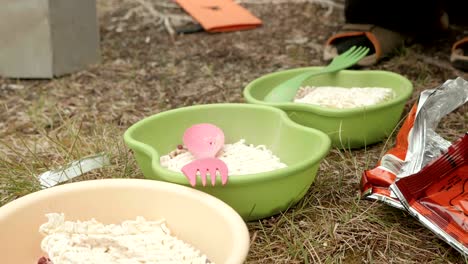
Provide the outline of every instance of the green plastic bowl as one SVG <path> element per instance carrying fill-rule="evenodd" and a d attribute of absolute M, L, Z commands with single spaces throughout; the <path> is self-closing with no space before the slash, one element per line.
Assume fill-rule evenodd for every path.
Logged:
<path fill-rule="evenodd" d="M 268 74 L 256 79 L 247 85 L 243 92 L 244 97 L 247 103 L 272 106 L 284 110 L 293 121 L 305 126 L 318 129 L 326 133 L 331 138 L 333 146 L 343 149 L 361 148 L 361 147 L 382 141 L 390 135 L 400 120 L 405 104 L 413 92 L 413 85 L 408 79 L 401 75 L 386 71 L 364 70 L 343 70 L 333 74 L 327 74 L 314 77 L 306 81 L 303 85 L 318 86 L 359 87 L 383 87 L 393 89 L 396 95 L 393 99 L 371 106 L 348 109 L 334 109 L 308 104 L 288 102 L 280 103 L 265 102 L 263 99 L 274 86 L 305 71 L 317 71 L 323 67 L 305 67 Z"/>
<path fill-rule="evenodd" d="M 146 178 L 190 186 L 185 176 L 181 173 L 170 171 L 160 165 L 160 156 L 170 152 L 182 143 L 182 137 L 185 130 L 193 124 L 207 122 L 217 125 L 225 132 L 225 143 L 232 143 L 244 138 L 248 143 L 265 145 L 289 167 L 268 172 L 245 175 L 230 176 L 227 184 L 223 186 L 218 178 L 215 186 L 208 185 L 203 187 L 199 178 L 195 188 L 210 194 L 224 201 L 237 211 L 245 221 L 261 219 L 281 212 L 301 199 L 305 194 L 314 180 L 320 163 L 329 152 L 331 147 L 330 139 L 326 134 L 318 130 L 305 127 L 291 121 L 283 111 L 271 107 L 249 104 L 209 104 L 181 108 L 160 113 L 141 120 L 130 127 L 124 134 L 124 139 L 129 148 L 133 150 L 137 162 Z"/>

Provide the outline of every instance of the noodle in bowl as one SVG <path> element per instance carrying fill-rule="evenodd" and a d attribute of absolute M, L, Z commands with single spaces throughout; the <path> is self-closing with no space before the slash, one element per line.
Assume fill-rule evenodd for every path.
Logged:
<path fill-rule="evenodd" d="M 38 259 L 50 253 L 53 258 L 60 252 L 69 252 L 66 248 L 62 251 L 64 243 L 72 238 L 79 245 L 93 245 L 97 251 L 102 249 L 101 244 L 111 243 L 116 247 L 127 243 L 141 245 L 137 247 L 131 247 L 131 253 L 124 250 L 118 252 L 128 252 L 132 256 L 137 256 L 147 249 L 142 249 L 141 239 L 148 237 L 154 242 L 146 243 L 145 247 L 156 248 L 161 238 L 165 241 L 172 241 L 174 245 L 181 245 L 179 239 L 196 250 L 183 251 L 188 254 L 179 256 L 193 256 L 198 250 L 202 260 L 204 254 L 210 262 L 239 264 L 244 263 L 249 247 L 250 239 L 247 227 L 242 218 L 229 206 L 215 197 L 187 187 L 165 182 L 140 179 L 105 179 L 68 183 L 29 194 L 0 207 L 0 253 L 5 263 L 38 263 Z M 45 217 L 52 213 L 50 221 Z"/>
<path fill-rule="evenodd" d="M 138 164 L 146 178 L 190 186 L 188 179 L 180 170 L 181 166 L 191 161 L 193 157 L 186 150 L 177 148 L 182 144 L 184 131 L 195 124 L 209 123 L 219 127 L 225 135 L 225 146 L 216 156 L 229 166 L 228 181 L 224 186 L 221 182 L 221 177 L 217 177 L 214 186 L 210 184 L 203 186 L 201 177 L 197 177 L 195 188 L 219 198 L 236 210 L 246 222 L 274 215 L 296 203 L 303 197 L 315 179 L 320 163 L 330 150 L 330 138 L 321 131 L 296 124 L 281 110 L 270 107 L 248 104 L 225 104 L 211 104 L 192 106 L 175 109 L 144 118 L 131 126 L 125 133 L 124 138 L 126 143 L 133 151 Z"/>

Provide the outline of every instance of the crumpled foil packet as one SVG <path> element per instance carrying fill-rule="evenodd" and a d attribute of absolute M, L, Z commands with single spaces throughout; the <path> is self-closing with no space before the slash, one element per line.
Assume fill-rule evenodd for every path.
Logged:
<path fill-rule="evenodd" d="M 397 180 L 418 172 L 426 165 L 447 150 L 451 143 L 440 136 L 435 131 L 441 119 L 468 101 L 468 82 L 460 77 L 453 80 L 448 80 L 438 87 L 421 92 L 419 99 L 413 106 L 398 133 L 395 146 L 385 153 L 375 168 L 363 172 L 361 180 L 361 190 L 362 196 L 368 199 L 381 201 L 389 205 L 401 209 L 405 209 L 398 198 L 389 187 Z M 467 131 L 460 131 L 461 135 Z"/>
<path fill-rule="evenodd" d="M 420 222 L 456 249 L 468 257 L 468 132 L 463 138 L 451 145 L 447 151 L 431 162 L 417 173 L 400 179 L 393 184 L 390 187 L 397 196 L 407 211 L 412 215 Z"/>
<path fill-rule="evenodd" d="M 363 172 L 361 180 L 361 193 L 363 198 L 373 200 L 379 200 L 391 206 L 407 211 L 424 225 L 460 252 L 468 257 L 468 136 L 467 131 L 460 131 L 461 139 L 451 143 L 435 132 L 442 118 L 468 102 L 468 82 L 460 77 L 453 80 L 448 80 L 437 88 L 423 91 L 414 105 L 398 132 L 395 145 L 380 159 L 375 168 Z"/>

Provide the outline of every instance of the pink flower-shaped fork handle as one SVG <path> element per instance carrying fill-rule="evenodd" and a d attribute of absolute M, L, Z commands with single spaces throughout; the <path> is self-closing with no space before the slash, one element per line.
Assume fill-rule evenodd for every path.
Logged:
<path fill-rule="evenodd" d="M 189 150 L 196 159 L 182 168 L 182 171 L 187 178 L 192 186 L 195 186 L 196 182 L 197 173 L 199 173 L 204 187 L 206 184 L 207 173 L 209 172 L 212 184 L 214 187 L 218 171 L 222 180 L 222 185 L 226 184 L 228 176 L 228 169 L 225 163 L 221 159 L 216 158 L 216 154 L 224 147 L 224 134 L 221 129 L 211 124 L 205 123 L 194 125 L 186 130 L 183 136 L 183 141 L 188 150 Z"/>

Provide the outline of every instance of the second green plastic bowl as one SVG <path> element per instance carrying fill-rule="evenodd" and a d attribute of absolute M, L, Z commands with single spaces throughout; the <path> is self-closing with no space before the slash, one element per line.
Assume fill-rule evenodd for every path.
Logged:
<path fill-rule="evenodd" d="M 336 109 L 306 104 L 289 102 L 277 103 L 265 102 L 263 99 L 272 88 L 281 82 L 306 71 L 317 71 L 323 67 L 307 67 L 267 74 L 253 81 L 247 85 L 243 92 L 245 100 L 250 104 L 267 105 L 284 110 L 293 121 L 305 126 L 318 129 L 330 136 L 333 146 L 344 149 L 353 148 L 360 148 L 383 140 L 391 134 L 399 121 L 406 102 L 412 94 L 413 86 L 411 82 L 403 76 L 393 72 L 368 70 L 343 70 L 333 74 L 327 74 L 314 77 L 304 83 L 305 85 L 347 87 L 380 87 L 391 88 L 395 94 L 394 98 L 385 102 L 370 106 L 347 109 Z"/>

